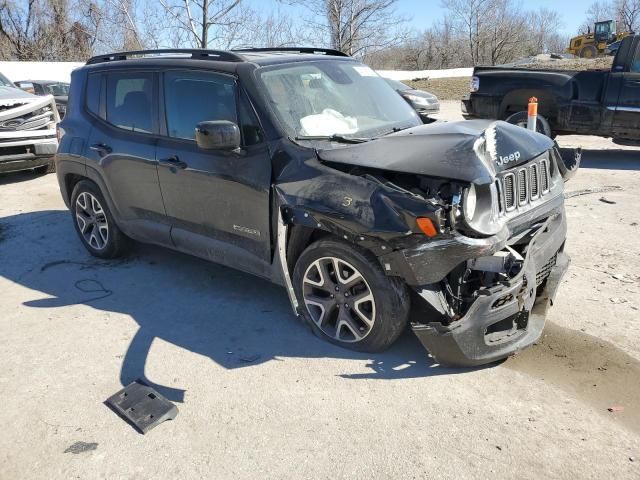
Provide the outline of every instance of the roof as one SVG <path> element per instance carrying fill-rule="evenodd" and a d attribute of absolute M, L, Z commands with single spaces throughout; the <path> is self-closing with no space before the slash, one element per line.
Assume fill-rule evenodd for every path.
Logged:
<path fill-rule="evenodd" d="M 341 52 L 329 49 L 309 47 L 284 47 L 280 48 L 251 48 L 226 51 L 202 49 L 165 49 L 119 52 L 96 56 L 89 59 L 85 65 L 112 64 L 122 65 L 122 62 L 138 66 L 151 63 L 158 64 L 175 64 L 176 60 L 180 61 L 180 64 L 205 61 L 214 62 L 216 67 L 225 70 L 233 71 L 238 64 L 251 63 L 262 66 L 304 60 L 326 58 L 352 60 L 349 56 Z"/>

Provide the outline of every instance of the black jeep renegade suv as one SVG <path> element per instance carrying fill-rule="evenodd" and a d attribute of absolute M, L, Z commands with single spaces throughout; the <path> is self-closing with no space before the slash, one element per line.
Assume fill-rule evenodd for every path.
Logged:
<path fill-rule="evenodd" d="M 304 318 L 319 336 L 342 346 L 365 351 L 382 350 L 394 342 L 408 323 L 438 363 L 473 366 L 508 356 L 534 342 L 542 332 L 546 313 L 569 261 L 563 250 L 566 232 L 563 198 L 564 179 L 570 175 L 551 139 L 504 122 L 478 121 L 423 124 L 413 109 L 372 69 L 339 52 L 319 49 L 295 48 L 233 51 L 186 50 L 127 52 L 93 58 L 73 73 L 68 110 L 61 127 L 61 140 L 56 160 L 60 188 L 80 238 L 91 254 L 107 259 L 123 254 L 129 239 L 165 246 L 265 277 L 286 287 L 294 312 Z"/>

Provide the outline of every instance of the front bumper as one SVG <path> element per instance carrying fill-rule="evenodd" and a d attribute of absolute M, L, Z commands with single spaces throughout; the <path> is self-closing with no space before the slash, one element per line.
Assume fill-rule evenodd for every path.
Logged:
<path fill-rule="evenodd" d="M 12 172 L 31 169 L 46 165 L 51 161 L 56 152 L 58 144 L 55 136 L 48 138 L 27 138 L 0 143 L 0 173 Z"/>
<path fill-rule="evenodd" d="M 440 107 L 439 103 L 434 103 L 427 106 L 421 106 L 418 108 L 416 108 L 416 111 L 422 120 L 428 119 L 429 120 L 434 120 L 431 116 L 440 113 Z"/>
<path fill-rule="evenodd" d="M 464 316 L 446 325 L 438 322 L 425 323 L 413 322 L 412 328 L 417 337 L 438 363 L 453 366 L 475 366 L 492 362 L 507 357 L 534 343 L 540 336 L 544 327 L 547 310 L 552 303 L 561 280 L 569 265 L 569 258 L 563 251 L 566 234 L 566 222 L 563 214 L 556 214 L 548 219 L 532 238 L 521 271 L 508 281 L 483 290 Z M 432 303 L 432 298 L 423 291 L 421 296 Z M 431 304 L 435 309 L 442 306 Z"/>

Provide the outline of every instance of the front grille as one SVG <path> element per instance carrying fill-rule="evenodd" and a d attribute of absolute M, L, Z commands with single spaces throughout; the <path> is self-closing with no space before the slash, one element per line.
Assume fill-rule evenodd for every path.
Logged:
<path fill-rule="evenodd" d="M 34 153 L 34 149 L 33 145 L 21 145 L 23 146 L 18 146 L 4 147 L 0 148 L 0 157 L 8 156 L 13 155 L 23 155 L 27 154 Z"/>
<path fill-rule="evenodd" d="M 536 164 L 530 166 L 530 199 L 537 199 L 539 196 L 539 166 Z"/>
<path fill-rule="evenodd" d="M 520 169 L 518 173 L 517 191 L 518 203 L 521 206 L 526 204 L 528 200 L 527 173 L 526 169 Z"/>
<path fill-rule="evenodd" d="M 551 175 L 548 160 L 545 158 L 533 162 L 523 167 L 504 173 L 497 183 L 500 209 L 501 213 L 509 212 L 515 210 L 516 208 L 525 206 L 531 202 L 540 198 L 549 192 L 550 188 Z"/>
<path fill-rule="evenodd" d="M 36 111 L 26 113 L 22 115 L 6 119 L 0 122 L 0 131 L 12 131 L 35 130 L 51 128 L 52 123 L 56 121 L 53 112 L 50 107 L 44 107 Z"/>
<path fill-rule="evenodd" d="M 515 206 L 515 176 L 510 173 L 505 175 L 503 179 L 504 204 L 507 211 L 512 210 Z"/>
<path fill-rule="evenodd" d="M 550 187 L 550 173 L 549 164 L 548 160 L 544 159 L 540 163 L 542 171 L 541 174 L 541 186 L 543 194 L 548 192 Z"/>

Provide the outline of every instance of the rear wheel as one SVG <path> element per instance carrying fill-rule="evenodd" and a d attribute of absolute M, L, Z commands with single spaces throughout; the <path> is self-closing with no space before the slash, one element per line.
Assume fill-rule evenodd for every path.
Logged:
<path fill-rule="evenodd" d="M 386 276 L 373 256 L 368 252 L 350 244 L 335 240 L 321 240 L 312 244 L 302 253 L 295 266 L 293 278 L 295 293 L 300 302 L 300 311 L 316 335 L 332 343 L 354 350 L 372 352 L 384 350 L 394 342 L 406 327 L 410 306 L 408 290 L 404 282 L 397 278 Z"/>
<path fill-rule="evenodd" d="M 528 122 L 528 112 L 522 111 L 514 114 L 508 117 L 505 121 L 512 124 L 525 128 L 527 128 Z M 536 131 L 551 138 L 555 136 L 552 131 L 550 125 L 548 121 L 544 116 L 538 115 L 536 125 Z"/>
<path fill-rule="evenodd" d="M 127 239 L 117 226 L 102 194 L 97 186 L 92 181 L 82 180 L 76 185 L 73 191 L 71 201 L 71 212 L 76 230 L 86 249 L 93 255 L 100 258 L 114 258 L 120 256 L 125 252 L 127 245 Z"/>

